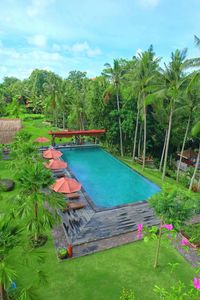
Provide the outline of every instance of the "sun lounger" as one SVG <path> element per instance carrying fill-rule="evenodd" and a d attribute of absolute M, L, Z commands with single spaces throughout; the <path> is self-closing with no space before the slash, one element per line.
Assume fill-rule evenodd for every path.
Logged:
<path fill-rule="evenodd" d="M 81 209 L 85 207 L 85 204 L 81 203 L 69 202 L 68 205 L 69 208 L 72 209 L 76 210 L 77 209 Z"/>
<path fill-rule="evenodd" d="M 76 210 L 81 209 L 85 207 L 85 204 L 81 203 L 70 202 L 66 203 L 66 206 L 63 211 L 64 212 L 66 212 L 71 209 Z"/>
<path fill-rule="evenodd" d="M 68 199 L 76 199 L 80 198 L 80 194 L 76 193 L 70 193 L 66 195 Z"/>
<path fill-rule="evenodd" d="M 52 175 L 56 178 L 59 178 L 67 176 L 66 175 L 66 174 L 62 172 L 60 173 L 55 173 Z"/>

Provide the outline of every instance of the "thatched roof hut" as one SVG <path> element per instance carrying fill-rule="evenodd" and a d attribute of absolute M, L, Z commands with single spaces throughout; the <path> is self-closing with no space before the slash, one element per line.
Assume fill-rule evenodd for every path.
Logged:
<path fill-rule="evenodd" d="M 1 118 L 0 121 L 0 144 L 10 144 L 18 131 L 22 128 L 22 124 L 20 119 L 7 119 Z"/>
<path fill-rule="evenodd" d="M 198 155 L 193 149 L 189 148 L 189 149 L 183 151 L 183 153 L 182 157 L 186 159 L 192 160 L 196 160 L 197 159 L 197 155 Z M 177 153 L 179 157 L 181 154 L 180 152 Z"/>

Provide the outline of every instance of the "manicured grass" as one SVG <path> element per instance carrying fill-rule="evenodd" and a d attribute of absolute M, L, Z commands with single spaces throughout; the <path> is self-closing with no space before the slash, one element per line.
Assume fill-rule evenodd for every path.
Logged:
<path fill-rule="evenodd" d="M 150 242 L 146 244 L 142 241 L 115 248 L 88 256 L 61 263 L 58 263 L 55 257 L 55 253 L 50 241 L 46 248 L 48 251 L 47 260 L 44 267 L 49 277 L 49 281 L 48 288 L 40 288 L 41 299 L 50 299 L 87 300 L 91 299 L 104 300 L 113 300 L 118 299 L 123 287 L 130 288 L 134 290 L 138 300 L 143 299 L 153 300 L 160 299 L 153 292 L 154 285 L 158 285 L 167 288 L 174 284 L 174 282 L 180 280 L 188 284 L 193 277 L 193 273 L 192 269 L 176 251 L 171 246 L 163 245 L 161 250 L 160 261 L 160 267 L 156 271 L 153 267 L 153 262 L 155 250 L 155 242 Z M 172 263 L 178 262 L 179 264 L 173 275 L 170 272 L 169 262 Z"/>
<path fill-rule="evenodd" d="M 33 141 L 38 137 L 45 137 L 50 139 L 50 142 L 46 143 L 41 144 L 43 145 L 47 145 L 51 144 L 51 135 L 48 134 L 48 132 L 52 130 L 55 131 L 59 131 L 60 129 L 44 123 L 46 121 L 43 119 L 37 119 L 35 120 L 27 121 L 23 121 L 24 130 L 32 135 L 31 138 L 32 142 Z M 72 139 L 70 138 L 62 138 L 61 140 L 57 138 L 56 139 L 56 144 L 68 142 Z"/>
<path fill-rule="evenodd" d="M 165 180 L 163 183 L 161 176 L 162 178 L 162 175 L 160 171 L 156 169 L 145 168 L 143 172 L 142 168 L 143 167 L 139 164 L 135 162 L 132 162 L 130 158 L 124 158 L 121 160 L 138 172 L 152 181 L 161 187 L 166 184 L 168 184 L 172 186 L 177 186 L 182 187 L 184 188 L 182 184 L 178 183 L 173 179 L 166 176 Z"/>
<path fill-rule="evenodd" d="M 174 282 L 181 280 L 187 285 L 193 277 L 194 273 L 191 267 L 178 253 L 172 246 L 164 243 L 162 246 L 160 258 L 160 267 L 154 271 L 153 262 L 155 251 L 155 242 L 144 243 L 143 241 L 137 242 L 112 249 L 88 256 L 63 262 L 58 262 L 55 253 L 55 249 L 49 233 L 49 242 L 40 250 L 45 251 L 46 260 L 42 267 L 48 277 L 48 284 L 40 287 L 38 291 L 38 300 L 48 299 L 64 300 L 62 299 L 75 300 L 87 300 L 91 299 L 98 300 L 113 300 L 118 299 L 123 287 L 130 288 L 134 290 L 138 300 L 143 299 L 153 300 L 160 299 L 153 292 L 154 285 L 158 285 L 162 287 L 169 288 Z M 1 212 L 8 212 L 12 207 L 12 198 L 18 193 L 18 185 L 14 191 L 7 193 L 3 193 L 4 198 L 1 202 Z M 30 284 L 33 280 L 33 272 L 21 265 L 17 264 L 18 275 L 26 282 Z M 13 174 L 10 170 L 10 161 L 1 161 L 0 177 L 5 177 L 14 178 Z M 170 268 L 168 263 L 174 263 L 179 262 L 179 265 L 173 274 L 170 273 Z M 18 257 L 20 249 L 15 249 L 13 255 L 14 258 Z"/>

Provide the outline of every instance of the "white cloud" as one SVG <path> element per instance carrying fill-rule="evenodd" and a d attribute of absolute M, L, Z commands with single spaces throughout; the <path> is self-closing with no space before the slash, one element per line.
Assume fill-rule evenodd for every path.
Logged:
<path fill-rule="evenodd" d="M 53 0 L 32 0 L 31 4 L 28 6 L 26 11 L 29 17 L 34 17 L 42 13 L 43 13 L 43 12 L 48 5 L 54 2 Z"/>
<path fill-rule="evenodd" d="M 147 8 L 154 8 L 155 7 L 159 4 L 160 0 L 138 0 L 139 4 L 144 7 Z"/>
<path fill-rule="evenodd" d="M 38 35 L 35 35 L 31 37 L 30 36 L 27 40 L 29 44 L 39 47 L 45 47 L 47 42 L 47 40 L 45 36 L 40 34 L 36 34 Z"/>
<path fill-rule="evenodd" d="M 77 42 L 71 46 L 67 45 L 64 46 L 64 49 L 76 56 L 79 55 L 87 56 L 89 57 L 93 57 L 101 54 L 101 50 L 98 48 L 94 48 L 90 47 L 90 46 L 86 41 L 82 43 Z"/>
<path fill-rule="evenodd" d="M 4 56 L 6 56 L 12 59 L 16 59 L 20 58 L 20 56 L 19 51 L 18 53 L 15 49 L 9 48 L 4 48 L 1 44 L 0 49 L 0 58 Z"/>
<path fill-rule="evenodd" d="M 61 50 L 61 46 L 57 44 L 54 43 L 52 46 L 53 51 L 60 51 Z"/>
<path fill-rule="evenodd" d="M 26 59 L 33 59 L 37 61 L 59 61 L 63 58 L 62 57 L 59 53 L 55 52 L 41 51 L 36 50 L 23 54 L 22 53 L 22 57 Z"/>
<path fill-rule="evenodd" d="M 45 51 L 37 49 L 31 50 L 23 49 L 19 51 L 18 51 L 13 48 L 8 48 L 4 47 L 2 43 L 0 45 L 0 58 L 3 62 L 5 58 L 8 59 L 15 59 L 13 60 L 20 59 L 26 61 L 31 61 L 40 62 L 57 61 L 61 61 L 63 57 L 57 52 L 53 52 Z"/>

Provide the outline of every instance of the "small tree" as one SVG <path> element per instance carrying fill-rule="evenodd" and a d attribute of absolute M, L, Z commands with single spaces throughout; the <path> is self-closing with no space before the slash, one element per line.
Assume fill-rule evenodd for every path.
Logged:
<path fill-rule="evenodd" d="M 33 164 L 28 162 L 27 164 L 23 165 L 21 170 L 18 173 L 18 180 L 20 183 L 21 190 L 20 195 L 16 199 L 17 207 L 17 215 L 21 217 L 26 219 L 27 230 L 34 235 L 34 242 L 37 246 L 37 244 L 42 237 L 43 239 L 42 233 L 48 228 L 52 228 L 58 216 L 53 208 L 57 208 L 62 206 L 64 201 L 62 197 L 60 197 L 55 193 L 44 189 L 54 182 L 50 171 L 44 167 L 42 162 L 36 162 Z"/>
<path fill-rule="evenodd" d="M 200 206 L 200 200 L 194 200 L 191 193 L 187 191 L 182 190 L 175 188 L 170 190 L 169 188 L 166 188 L 158 194 L 153 196 L 150 200 L 150 204 L 154 209 L 160 220 L 159 232 L 158 237 L 156 253 L 154 265 L 154 269 L 158 266 L 158 262 L 160 249 L 161 240 L 164 227 L 165 228 L 170 229 L 174 228 L 179 230 L 185 221 L 189 219 L 199 210 Z M 168 228 L 166 225 L 166 223 L 171 225 Z"/>
<path fill-rule="evenodd" d="M 8 295 L 7 290 L 10 285 L 16 276 L 16 272 L 12 265 L 11 266 L 8 260 L 9 254 L 11 250 L 20 244 L 21 234 L 20 236 L 21 231 L 20 231 L 18 226 L 14 224 L 13 219 L 12 221 L 4 217 L 0 219 L 0 290 L 1 296 L 3 300 L 4 300 L 8 299 Z"/>
<path fill-rule="evenodd" d="M 3 216 L 0 220 L 0 296 L 3 300 L 16 299 L 22 299 L 20 300 L 28 299 L 33 300 L 39 298 L 36 292 L 37 286 L 38 286 L 47 282 L 46 275 L 39 268 L 44 260 L 43 253 L 39 252 L 39 251 L 26 246 L 23 239 L 23 230 L 25 229 L 16 223 L 16 219 L 13 219 L 11 215 L 9 216 Z M 22 279 L 18 270 L 19 270 L 22 264 L 25 269 L 26 265 L 32 273 L 31 283 L 26 286 Z M 12 255 L 17 246 L 18 255 Z M 14 281 L 18 284 L 16 289 L 12 289 L 11 287 L 16 285 Z"/>

